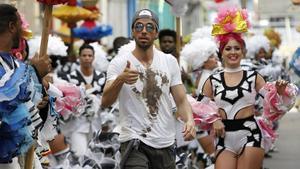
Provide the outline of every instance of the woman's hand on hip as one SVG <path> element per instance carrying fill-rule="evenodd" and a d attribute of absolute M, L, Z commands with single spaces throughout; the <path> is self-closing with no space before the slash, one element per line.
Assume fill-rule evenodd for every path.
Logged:
<path fill-rule="evenodd" d="M 214 134 L 216 137 L 220 137 L 224 138 L 225 136 L 225 126 L 221 120 L 218 120 L 214 122 L 213 125 L 213 130 Z"/>

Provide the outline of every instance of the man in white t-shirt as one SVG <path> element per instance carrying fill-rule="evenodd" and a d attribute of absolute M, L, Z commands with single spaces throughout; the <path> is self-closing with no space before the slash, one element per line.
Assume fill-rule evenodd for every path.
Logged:
<path fill-rule="evenodd" d="M 175 130 L 175 121 L 172 112 L 172 107 L 170 93 L 172 94 L 179 112 L 185 123 L 183 131 L 185 140 L 190 140 L 195 137 L 194 120 L 193 120 L 191 107 L 187 100 L 185 90 L 181 80 L 180 71 L 176 58 L 169 54 L 165 54 L 154 47 L 152 42 L 158 37 L 158 18 L 153 12 L 147 9 L 144 9 L 137 12 L 133 18 L 132 27 L 132 34 L 136 43 L 134 50 L 120 56 L 116 56 L 111 62 L 108 68 L 107 79 L 102 99 L 102 107 L 110 107 L 118 98 L 120 113 L 120 135 L 122 160 L 121 163 L 121 168 L 129 169 L 142 168 L 171 169 L 175 169 L 175 154 L 174 150 Z"/>

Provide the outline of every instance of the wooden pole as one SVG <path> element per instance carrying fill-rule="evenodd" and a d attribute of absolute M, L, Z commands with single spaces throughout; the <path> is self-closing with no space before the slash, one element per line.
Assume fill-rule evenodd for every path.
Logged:
<path fill-rule="evenodd" d="M 46 56 L 47 53 L 48 39 L 49 34 L 51 25 L 52 17 L 52 7 L 54 6 L 50 5 L 45 5 L 44 17 L 43 24 L 42 36 L 41 39 L 40 52 L 39 56 L 44 57 L 42 56 Z"/>
<path fill-rule="evenodd" d="M 41 41 L 39 57 L 39 59 L 41 59 L 40 57 L 47 57 L 47 54 L 48 38 L 50 30 L 52 15 L 52 5 L 45 5 L 44 18 L 43 23 L 43 27 Z M 25 163 L 25 169 L 32 169 L 33 167 L 34 156 L 35 150 L 35 145 L 33 144 L 29 149 L 27 153 L 26 152 Z"/>
<path fill-rule="evenodd" d="M 34 154 L 35 148 L 34 143 L 29 149 L 27 153 L 26 152 L 25 163 L 25 168 L 23 169 L 33 169 Z"/>
<path fill-rule="evenodd" d="M 248 8 L 247 7 L 247 0 L 241 0 L 241 7 L 244 9 Z"/>
<path fill-rule="evenodd" d="M 70 42 L 69 51 L 68 56 L 69 54 L 68 58 L 70 62 L 76 62 L 76 55 L 74 51 L 74 35 L 73 28 L 77 27 L 76 26 L 76 23 L 68 23 L 68 27 L 70 28 Z"/>
<path fill-rule="evenodd" d="M 179 60 L 181 48 L 182 47 L 181 44 L 182 26 L 181 19 L 180 17 L 176 17 L 176 36 L 177 34 L 176 39 L 176 51 L 177 57 L 176 57 L 179 64 L 180 58 Z"/>

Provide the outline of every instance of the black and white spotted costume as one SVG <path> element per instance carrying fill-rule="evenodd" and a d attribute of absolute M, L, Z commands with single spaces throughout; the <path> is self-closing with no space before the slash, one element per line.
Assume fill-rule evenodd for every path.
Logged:
<path fill-rule="evenodd" d="M 106 80 L 106 73 L 94 70 L 92 76 L 85 77 L 80 70 L 80 68 L 76 68 L 76 69 L 66 76 L 66 80 L 71 83 L 81 87 L 85 88 L 86 85 L 90 84 L 93 88 L 85 89 L 85 97 L 84 99 L 86 104 L 84 108 L 83 113 L 78 116 L 70 116 L 67 120 L 63 120 L 64 124 L 60 127 L 62 132 L 66 137 L 70 144 L 71 151 L 75 152 L 75 155 L 79 157 L 84 155 L 88 148 L 88 143 L 92 138 L 93 134 L 101 129 L 101 118 L 100 114 L 102 110 L 99 105 L 101 97 Z"/>
<path fill-rule="evenodd" d="M 97 95 L 98 95 L 102 94 L 103 90 L 106 80 L 106 73 L 95 70 L 93 72 L 93 78 L 91 84 L 92 85 L 92 89 L 88 89 L 90 94 L 91 93 Z M 68 74 L 66 80 L 78 86 L 84 86 L 88 84 L 84 78 L 81 72 L 80 73 L 80 68 L 73 70 L 69 75 Z"/>
<path fill-rule="evenodd" d="M 238 85 L 234 86 L 227 86 L 225 82 L 224 75 L 224 71 L 211 75 L 209 79 L 212 85 L 213 95 L 215 102 L 219 108 L 224 111 L 226 115 L 226 119 L 221 120 L 225 126 L 225 138 L 218 138 L 217 147 L 216 146 L 218 152 L 217 156 L 224 150 L 228 150 L 240 156 L 246 146 L 255 147 L 262 147 L 262 135 L 259 127 L 256 121 L 253 116 L 243 119 L 234 119 L 240 110 L 247 107 L 255 104 L 255 97 L 257 93 L 255 87 L 257 76 L 257 72 L 253 71 L 249 71 L 243 70 L 243 77 L 241 81 Z"/>

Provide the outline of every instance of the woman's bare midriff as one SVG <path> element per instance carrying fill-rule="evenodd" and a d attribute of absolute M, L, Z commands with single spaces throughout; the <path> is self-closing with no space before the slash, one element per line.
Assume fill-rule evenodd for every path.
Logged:
<path fill-rule="evenodd" d="M 243 119 L 254 115 L 254 106 L 250 105 L 252 106 L 248 106 L 240 110 L 235 117 L 235 119 Z M 226 113 L 223 111 L 225 110 L 219 109 L 219 114 L 221 115 L 222 119 L 226 119 Z"/>

